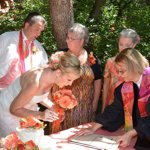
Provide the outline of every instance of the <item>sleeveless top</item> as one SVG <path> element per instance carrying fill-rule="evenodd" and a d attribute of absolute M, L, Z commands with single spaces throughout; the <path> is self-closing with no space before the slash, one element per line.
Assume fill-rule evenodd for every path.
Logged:
<path fill-rule="evenodd" d="M 17 126 L 18 127 L 19 127 L 19 123 L 20 117 L 14 116 L 14 115 L 10 113 L 9 109 L 11 104 L 14 99 L 19 93 L 21 89 L 20 82 L 20 77 L 19 77 L 10 85 L 5 89 L 0 92 L 0 137 L 8 135 L 11 132 L 15 131 Z M 25 106 L 23 107 L 34 111 L 38 111 L 38 107 L 37 103 L 41 102 L 45 99 L 46 99 L 49 93 L 44 93 L 46 94 L 35 96 L 34 96 L 30 102 Z"/>

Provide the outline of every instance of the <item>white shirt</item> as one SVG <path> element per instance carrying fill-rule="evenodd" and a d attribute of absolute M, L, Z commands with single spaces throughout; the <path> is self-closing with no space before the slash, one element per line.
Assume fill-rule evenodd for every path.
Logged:
<path fill-rule="evenodd" d="M 6 87 L 20 75 L 19 67 L 17 66 L 21 63 L 20 62 L 18 51 L 19 36 L 19 32 L 21 31 L 10 31 L 12 32 L 7 32 L 0 35 L 0 89 Z M 48 57 L 44 49 L 41 44 L 36 40 L 35 39 L 34 44 L 38 49 L 39 50 L 36 54 L 30 55 L 25 59 L 25 61 L 26 71 L 34 67 L 38 67 L 42 65 L 45 65 L 48 61 Z M 25 35 L 23 33 L 23 39 L 26 39 Z M 31 56 L 32 58 L 32 63 L 31 60 Z M 10 67 L 11 65 L 11 69 Z"/>
<path fill-rule="evenodd" d="M 137 85 L 140 90 L 140 86 L 142 81 L 142 75 L 141 75 L 139 80 L 138 80 L 136 84 L 137 84 Z"/>

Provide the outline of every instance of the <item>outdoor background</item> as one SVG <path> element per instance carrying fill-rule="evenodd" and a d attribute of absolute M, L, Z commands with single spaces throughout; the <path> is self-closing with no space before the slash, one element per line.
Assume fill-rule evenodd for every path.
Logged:
<path fill-rule="evenodd" d="M 149 53 L 150 45 L 150 0 L 48 0 L 14 0 L 15 4 L 15 8 L 11 10 L 5 14 L 0 14 L 0 34 L 7 31 L 18 30 L 22 27 L 24 18 L 26 17 L 29 12 L 36 11 L 43 15 L 47 21 L 47 25 L 45 30 L 42 34 L 38 40 L 42 43 L 45 49 L 49 55 L 54 52 L 61 48 L 58 43 L 57 37 L 53 35 L 55 31 L 52 30 L 52 26 L 51 9 L 53 8 L 56 13 L 60 13 L 60 17 L 63 13 L 58 11 L 59 9 L 53 7 L 57 7 L 60 5 L 52 5 L 52 2 L 59 3 L 63 3 L 67 10 L 68 4 L 72 4 L 73 18 L 73 22 L 78 22 L 84 24 L 89 29 L 90 35 L 90 40 L 88 45 L 89 49 L 97 55 L 101 61 L 103 68 L 106 61 L 106 59 L 116 54 L 118 50 L 118 36 L 120 31 L 124 28 L 131 28 L 137 31 L 140 36 L 140 44 L 136 48 L 150 60 L 150 51 Z M 65 41 L 65 37 L 62 41 L 63 42 Z M 67 34 L 62 32 L 61 34 Z M 55 17 L 53 15 L 53 20 Z M 60 44 L 62 42 L 59 40 Z"/>

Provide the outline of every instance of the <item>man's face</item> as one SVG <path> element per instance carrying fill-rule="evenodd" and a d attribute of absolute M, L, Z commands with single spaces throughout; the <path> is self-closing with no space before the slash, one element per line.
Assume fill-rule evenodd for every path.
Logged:
<path fill-rule="evenodd" d="M 45 25 L 41 22 L 40 21 L 38 22 L 34 23 L 36 24 L 30 25 L 28 24 L 30 23 L 26 23 L 24 28 L 26 37 L 27 37 L 29 41 L 33 41 L 34 40 L 41 35 L 41 34 L 44 29 Z"/>

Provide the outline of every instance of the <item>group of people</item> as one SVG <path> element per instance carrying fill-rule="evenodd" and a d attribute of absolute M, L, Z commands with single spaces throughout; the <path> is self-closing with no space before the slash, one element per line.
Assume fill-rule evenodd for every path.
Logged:
<path fill-rule="evenodd" d="M 106 106 L 111 104 L 113 102 L 114 96 L 114 91 L 115 89 L 123 80 L 118 74 L 116 71 L 115 65 L 114 64 L 115 56 L 110 58 L 109 58 L 106 63 L 104 71 L 104 78 L 103 91 L 102 100 L 103 98 L 102 108 L 102 112 L 103 112 Z M 123 29 L 120 33 L 119 39 L 118 42 L 118 48 L 119 52 L 127 48 L 135 48 L 136 45 L 140 42 L 140 38 L 138 34 L 134 30 L 130 29 Z"/>
<path fill-rule="evenodd" d="M 65 119 L 62 121 L 60 130 L 62 130 L 82 124 L 90 122 L 94 122 L 92 127 L 81 131 L 77 134 L 89 134 L 94 132 L 99 128 L 103 128 L 109 131 L 114 131 L 120 128 L 124 125 L 125 133 L 122 137 L 118 138 L 118 142 L 121 146 L 125 147 L 129 145 L 133 137 L 138 136 L 136 147 L 141 148 L 145 147 L 150 148 L 150 116 L 150 105 L 149 101 L 150 93 L 150 70 L 148 61 L 135 47 L 140 41 L 139 35 L 133 29 L 124 29 L 120 34 L 118 44 L 119 53 L 115 56 L 108 59 L 105 65 L 102 100 L 102 112 L 95 116 L 95 112 L 97 109 L 102 86 L 102 70 L 100 60 L 92 53 L 84 48 L 89 39 L 88 29 L 82 24 L 76 23 L 71 27 L 68 30 L 66 38 L 67 48 L 55 53 L 51 55 L 48 62 L 48 57 L 43 47 L 36 39 L 44 29 L 46 22 L 44 18 L 39 14 L 34 12 L 29 14 L 25 20 L 23 28 L 19 31 L 6 32 L 0 36 L 0 69 L 0 95 L 0 137 L 4 137 L 14 130 L 19 124 L 20 117 L 26 117 L 30 115 L 44 121 L 52 122 L 58 119 L 58 113 L 52 109 L 53 104 L 51 100 L 57 90 L 64 88 L 71 89 L 77 100 L 78 104 L 75 108 L 65 111 Z M 38 111 L 38 102 L 47 108 L 43 111 Z"/>

